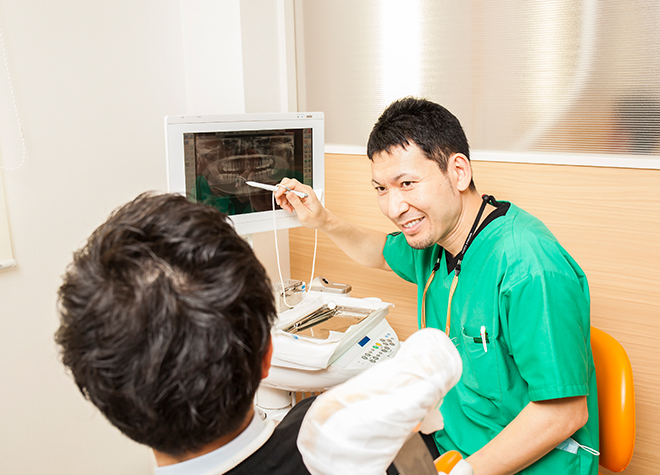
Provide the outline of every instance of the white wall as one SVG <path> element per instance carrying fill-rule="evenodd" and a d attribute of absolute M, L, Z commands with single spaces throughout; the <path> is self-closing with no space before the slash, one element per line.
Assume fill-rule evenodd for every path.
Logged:
<path fill-rule="evenodd" d="M 194 112 L 199 101 L 190 91 L 208 90 L 213 104 L 228 109 L 245 107 L 242 71 L 223 67 L 222 59 L 241 46 L 240 0 L 61 0 L 57 2 L 0 0 L 0 16 L 17 102 L 27 144 L 27 161 L 17 171 L 2 171 L 13 251 L 18 267 L 0 273 L 0 474 L 149 474 L 152 460 L 149 451 L 120 435 L 80 394 L 60 363 L 53 337 L 58 324 L 55 302 L 62 275 L 73 253 L 112 210 L 145 190 L 165 188 L 163 117 L 168 114 Z M 206 54 L 216 65 L 216 77 L 223 81 L 206 83 L 190 62 L 197 51 L 190 50 L 191 15 L 212 10 L 218 21 Z M 20 142 L 8 96 L 7 80 L 0 70 L 0 165 L 10 169 L 20 163 Z M 258 38 L 247 50 L 271 43 Z M 267 4 L 281 4 L 281 0 L 268 0 Z M 238 112 L 242 110 L 215 110 L 211 112 Z"/>
<path fill-rule="evenodd" d="M 241 19 L 240 4 L 238 0 L 215 1 L 211 0 L 181 0 L 182 39 L 186 85 L 187 108 L 185 112 L 191 114 L 240 113 L 245 112 L 244 90 L 243 61 L 240 23 Z"/>
<path fill-rule="evenodd" d="M 296 107 L 293 23 L 293 0 L 181 0 L 182 37 L 187 109 L 181 113 L 198 114 L 296 111 Z M 260 233 L 251 236 L 253 248 L 273 281 L 279 280 L 273 233 Z M 277 232 L 282 274 L 285 279 L 290 276 L 288 229 Z"/>

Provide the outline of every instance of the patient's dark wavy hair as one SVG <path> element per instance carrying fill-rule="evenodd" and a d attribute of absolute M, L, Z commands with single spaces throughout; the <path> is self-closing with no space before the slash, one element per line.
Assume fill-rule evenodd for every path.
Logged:
<path fill-rule="evenodd" d="M 59 290 L 58 301 L 61 324 L 54 337 L 61 348 L 63 362 L 70 370 L 83 395 L 96 405 L 112 424 L 131 439 L 165 453 L 176 455 L 193 452 L 240 427 L 253 403 L 253 397 L 261 379 L 262 360 L 270 344 L 270 330 L 276 314 L 269 278 L 249 246 L 232 228 L 224 215 L 209 206 L 192 203 L 182 196 L 165 194 L 143 194 L 113 213 L 75 254 Z"/>
<path fill-rule="evenodd" d="M 413 143 L 423 151 L 427 158 L 436 162 L 444 174 L 447 170 L 447 159 L 455 153 L 461 153 L 470 159 L 468 140 L 458 118 L 442 106 L 426 99 L 411 97 L 406 97 L 393 102 L 385 109 L 374 126 L 370 134 L 367 145 L 367 155 L 372 162 L 375 154 L 383 152 L 390 153 L 391 148 L 399 146 L 405 149 Z M 470 188 L 474 188 L 473 182 Z"/>

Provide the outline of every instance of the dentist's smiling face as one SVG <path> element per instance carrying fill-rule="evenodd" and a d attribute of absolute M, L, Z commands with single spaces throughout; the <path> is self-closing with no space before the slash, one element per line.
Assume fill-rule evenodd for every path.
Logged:
<path fill-rule="evenodd" d="M 377 192 L 380 209 L 399 229 L 405 236 L 409 245 L 417 249 L 427 248 L 436 243 L 444 246 L 446 242 L 451 242 L 461 219 L 461 198 L 450 172 L 443 173 L 436 162 L 428 158 L 418 146 L 412 143 L 405 148 L 399 146 L 390 148 L 390 153 L 382 152 L 374 154 L 371 166 L 372 172 L 372 183 Z"/>

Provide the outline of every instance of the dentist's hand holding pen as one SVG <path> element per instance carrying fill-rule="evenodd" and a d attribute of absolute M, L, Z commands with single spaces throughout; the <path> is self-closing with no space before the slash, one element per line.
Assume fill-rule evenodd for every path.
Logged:
<path fill-rule="evenodd" d="M 281 208 L 290 213 L 295 210 L 301 224 L 307 228 L 324 230 L 331 220 L 330 213 L 323 206 L 311 187 L 305 185 L 294 179 L 284 178 L 280 183 L 277 190 L 274 192 L 276 201 Z M 308 196 L 303 199 L 292 191 L 302 192 Z"/>
<path fill-rule="evenodd" d="M 382 254 L 386 239 L 386 233 L 379 231 L 371 230 L 358 225 L 352 224 L 338 217 L 323 206 L 311 187 L 302 184 L 294 179 L 285 178 L 280 183 L 274 197 L 281 208 L 289 212 L 296 211 L 298 219 L 302 225 L 308 228 L 322 230 L 345 253 L 356 262 L 364 266 L 390 270 Z M 307 197 L 302 199 L 291 191 L 296 191 L 306 193 Z"/>

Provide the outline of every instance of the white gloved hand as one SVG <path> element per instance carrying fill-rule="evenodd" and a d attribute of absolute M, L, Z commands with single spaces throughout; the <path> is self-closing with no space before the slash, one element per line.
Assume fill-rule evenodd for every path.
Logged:
<path fill-rule="evenodd" d="M 428 328 L 416 332 L 408 338 L 394 357 L 374 366 L 319 396 L 310 408 L 302 424 L 297 443 L 305 465 L 313 475 L 344 475 L 350 473 L 359 473 L 363 475 L 383 475 L 408 437 L 422 421 L 423 432 L 429 432 L 443 428 L 439 408 L 443 396 L 459 381 L 462 370 L 462 361 L 452 341 L 440 330 Z"/>
<path fill-rule="evenodd" d="M 464 459 L 463 459 L 458 462 L 448 474 L 444 472 L 438 472 L 438 475 L 474 475 L 473 469 L 469 463 Z"/>

